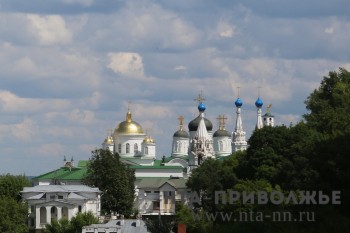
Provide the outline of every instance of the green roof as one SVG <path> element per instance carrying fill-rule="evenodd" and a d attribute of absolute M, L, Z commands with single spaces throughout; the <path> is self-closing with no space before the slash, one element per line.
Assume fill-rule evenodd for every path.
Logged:
<path fill-rule="evenodd" d="M 186 184 L 187 180 L 183 178 L 143 178 L 141 179 L 136 181 L 138 188 L 158 188 L 162 186 L 167 183 L 174 187 L 179 188 L 186 188 Z"/>
<path fill-rule="evenodd" d="M 85 175 L 87 170 L 86 167 L 81 167 L 83 168 L 78 167 L 74 168 L 62 167 L 58 169 L 33 178 L 33 180 L 49 180 L 53 179 L 64 180 L 81 180 L 83 179 Z"/>
<path fill-rule="evenodd" d="M 130 168 L 135 169 L 181 169 L 182 171 L 183 167 L 181 166 L 145 166 L 139 165 L 137 166 L 130 166 Z"/>

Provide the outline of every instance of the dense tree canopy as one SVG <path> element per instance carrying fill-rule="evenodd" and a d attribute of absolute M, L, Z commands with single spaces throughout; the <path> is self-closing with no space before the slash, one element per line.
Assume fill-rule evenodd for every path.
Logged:
<path fill-rule="evenodd" d="M 134 171 L 121 162 L 118 154 L 113 154 L 108 150 L 99 149 L 92 152 L 92 155 L 89 162 L 87 174 L 84 181 L 87 185 L 98 187 L 103 193 L 102 200 L 102 210 L 108 213 L 112 211 L 120 214 L 129 215 L 133 213 L 134 189 L 134 184 L 135 178 Z"/>
<path fill-rule="evenodd" d="M 7 174 L 7 175 L 0 176 L 0 232 L 5 233 L 14 233 L 12 232 L 20 233 L 24 233 L 28 232 L 26 221 L 27 216 L 28 212 L 28 208 L 27 204 L 21 201 L 20 191 L 22 191 L 23 187 L 32 186 L 28 179 L 24 176 L 15 176 Z"/>
<path fill-rule="evenodd" d="M 47 224 L 44 233 L 81 233 L 82 231 L 82 227 L 84 226 L 88 226 L 92 224 L 95 224 L 99 222 L 97 218 L 90 212 L 85 212 L 87 213 L 79 213 L 75 216 L 69 221 L 65 218 L 60 219 L 59 221 L 55 220 L 52 221 L 51 224 Z"/>
<path fill-rule="evenodd" d="M 350 73 L 341 67 L 339 72 L 329 72 L 329 76 L 324 77 L 319 88 L 312 92 L 305 102 L 308 112 L 304 117 L 305 121 L 289 126 L 266 127 L 254 131 L 249 141 L 249 146 L 246 152 L 235 154 L 222 161 L 207 160 L 198 168 L 194 170 L 187 184 L 190 189 L 201 192 L 202 198 L 213 199 L 214 190 L 221 190 L 254 191 L 263 190 L 269 193 L 276 190 L 286 193 L 292 190 L 316 190 L 329 194 L 333 191 L 341 190 L 341 205 L 295 205 L 285 204 L 276 206 L 270 205 L 261 206 L 255 205 L 244 205 L 238 202 L 231 206 L 215 205 L 211 202 L 203 202 L 193 210 L 184 208 L 176 213 L 178 221 L 190 224 L 189 233 L 204 232 L 198 225 L 191 222 L 191 214 L 199 210 L 212 213 L 218 210 L 236 214 L 240 211 L 253 210 L 261 210 L 268 214 L 274 211 L 288 211 L 295 213 L 304 211 L 314 212 L 316 216 L 316 222 L 282 222 L 278 223 L 266 222 L 242 222 L 228 223 L 218 219 L 214 221 L 207 219 L 205 231 L 210 232 L 300 232 L 317 232 L 342 231 L 350 229 L 350 186 L 348 185 L 350 178 Z"/>

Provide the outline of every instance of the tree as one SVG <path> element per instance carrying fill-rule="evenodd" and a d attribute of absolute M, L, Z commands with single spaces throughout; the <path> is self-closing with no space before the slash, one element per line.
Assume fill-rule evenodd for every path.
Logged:
<path fill-rule="evenodd" d="M 340 68 L 338 72 L 333 71 L 329 72 L 329 76 L 324 77 L 319 88 L 313 91 L 305 102 L 307 108 L 310 112 L 304 116 L 309 126 L 314 128 L 322 133 L 326 133 L 330 135 L 336 135 L 350 132 L 350 72 L 343 68 Z"/>
<path fill-rule="evenodd" d="M 51 224 L 47 224 L 44 233 L 81 233 L 82 231 L 82 227 L 85 226 L 89 226 L 89 225 L 98 223 L 98 219 L 90 212 L 85 212 L 87 213 L 79 213 L 69 221 L 65 218 L 60 219 L 59 221 L 55 220 L 52 221 Z"/>
<path fill-rule="evenodd" d="M 21 202 L 20 191 L 26 186 L 30 186 L 31 184 L 28 179 L 24 176 L 15 176 L 9 174 L 0 176 L 0 232 L 5 233 L 10 233 L 14 232 L 23 233 L 28 231 L 26 220 L 28 213 L 28 204 Z"/>
<path fill-rule="evenodd" d="M 150 217 L 146 219 L 145 222 L 147 229 L 150 233 L 171 233 L 174 227 L 174 217 L 172 216 L 161 216 L 160 214 L 157 216 L 148 216 Z"/>
<path fill-rule="evenodd" d="M 127 216 L 131 215 L 133 211 L 134 193 L 134 186 L 135 178 L 134 171 L 121 162 L 118 154 L 113 154 L 108 150 L 99 149 L 94 151 L 93 150 L 87 169 L 87 173 L 83 183 L 88 185 L 97 187 L 104 193 L 101 200 L 102 204 L 102 210 L 108 213 L 111 211 L 126 215 Z"/>
<path fill-rule="evenodd" d="M 24 203 L 20 201 L 15 200 L 14 198 L 8 197 L 1 197 L 0 200 L 0 232 L 3 233 L 14 233 L 12 232 L 21 233 L 27 233 L 28 231 L 26 220 L 28 213 L 28 206 Z"/>

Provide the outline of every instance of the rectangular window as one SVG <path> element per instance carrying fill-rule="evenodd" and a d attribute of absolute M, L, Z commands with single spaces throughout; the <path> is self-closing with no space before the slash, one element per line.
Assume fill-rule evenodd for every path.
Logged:
<path fill-rule="evenodd" d="M 63 199 L 63 197 L 64 196 L 60 195 L 59 194 L 58 199 Z"/>
<path fill-rule="evenodd" d="M 51 201 L 53 199 L 55 199 L 55 195 L 50 195 L 50 197 Z"/>
<path fill-rule="evenodd" d="M 158 201 L 153 201 L 153 210 L 160 210 L 160 202 Z"/>

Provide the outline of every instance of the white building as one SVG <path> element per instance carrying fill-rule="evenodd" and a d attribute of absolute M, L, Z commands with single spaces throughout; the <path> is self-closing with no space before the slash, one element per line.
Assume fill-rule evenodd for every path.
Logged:
<path fill-rule="evenodd" d="M 92 212 L 96 217 L 100 216 L 101 205 L 100 204 L 101 191 L 97 188 L 93 188 L 83 185 L 38 185 L 33 187 L 25 187 L 21 193 L 22 199 L 28 203 L 29 207 L 29 214 L 28 221 L 29 229 L 33 229 L 37 232 L 41 232 L 42 229 L 45 228 L 46 224 L 50 224 L 52 220 L 59 220 L 62 218 L 66 218 L 69 220 L 80 212 Z"/>

